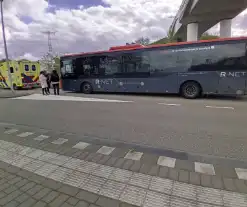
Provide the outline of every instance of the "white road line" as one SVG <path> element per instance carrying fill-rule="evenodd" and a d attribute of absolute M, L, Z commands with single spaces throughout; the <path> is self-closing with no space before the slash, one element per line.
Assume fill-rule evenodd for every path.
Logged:
<path fill-rule="evenodd" d="M 29 132 L 25 132 L 17 135 L 18 137 L 22 137 L 23 138 L 31 135 L 35 133 Z"/>
<path fill-rule="evenodd" d="M 247 169 L 237 168 L 235 168 L 236 173 L 239 179 L 247 180 Z"/>
<path fill-rule="evenodd" d="M 141 158 L 143 154 L 142 152 L 129 151 L 124 158 L 127 159 L 136 160 L 134 161 L 139 161 Z"/>
<path fill-rule="evenodd" d="M 213 106 L 206 106 L 204 107 L 209 108 L 222 109 L 229 109 L 234 110 L 236 108 L 232 107 L 227 107 Z"/>
<path fill-rule="evenodd" d="M 33 139 L 37 141 L 42 141 L 49 138 L 49 136 L 45 135 L 41 135 L 35 138 Z"/>
<path fill-rule="evenodd" d="M 6 131 L 5 130 L 4 134 L 12 134 L 18 131 L 17 129 L 10 129 Z"/>
<path fill-rule="evenodd" d="M 159 165 L 168 167 L 173 168 L 175 167 L 176 160 L 177 159 L 168 157 L 162 156 L 161 155 L 158 159 L 157 164 Z"/>
<path fill-rule="evenodd" d="M 195 172 L 199 172 L 199 173 L 211 175 L 215 175 L 215 170 L 213 165 L 212 164 L 208 164 L 204 163 L 195 162 Z"/>
<path fill-rule="evenodd" d="M 84 142 L 80 142 L 78 143 L 71 148 L 81 149 L 82 150 L 89 146 L 91 144 Z"/>
<path fill-rule="evenodd" d="M 169 103 L 157 103 L 160 105 L 173 106 L 181 106 L 181 104 Z"/>
<path fill-rule="evenodd" d="M 61 145 L 68 141 L 68 139 L 61 138 L 57 138 L 59 139 L 53 141 L 52 144 Z"/>
<path fill-rule="evenodd" d="M 116 148 L 112 147 L 103 146 L 96 152 L 104 155 L 110 155 L 113 151 L 113 150 Z"/>

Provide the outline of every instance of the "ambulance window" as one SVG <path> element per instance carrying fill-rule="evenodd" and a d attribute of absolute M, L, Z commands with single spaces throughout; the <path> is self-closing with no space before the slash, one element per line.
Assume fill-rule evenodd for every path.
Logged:
<path fill-rule="evenodd" d="M 13 67 L 10 67 L 10 73 L 14 73 L 14 71 Z"/>
<path fill-rule="evenodd" d="M 36 66 L 34 65 L 32 65 L 32 71 L 36 71 Z"/>
<path fill-rule="evenodd" d="M 29 66 L 27 65 L 25 65 L 25 71 L 29 71 Z"/>

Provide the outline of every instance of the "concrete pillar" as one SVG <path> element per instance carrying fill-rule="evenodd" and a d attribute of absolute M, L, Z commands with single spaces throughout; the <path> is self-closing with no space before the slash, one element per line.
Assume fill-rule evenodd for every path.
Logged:
<path fill-rule="evenodd" d="M 187 25 L 187 41 L 197 41 L 198 39 L 198 23 L 191 23 Z"/>
<path fill-rule="evenodd" d="M 227 20 L 222 20 L 220 23 L 220 37 L 222 38 L 226 38 L 231 37 L 231 31 L 232 19 L 225 19 Z"/>

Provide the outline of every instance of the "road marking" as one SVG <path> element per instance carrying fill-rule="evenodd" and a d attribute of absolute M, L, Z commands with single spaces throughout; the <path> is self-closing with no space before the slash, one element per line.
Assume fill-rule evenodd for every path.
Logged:
<path fill-rule="evenodd" d="M 44 96 L 40 94 L 32 94 L 32 95 L 20 97 L 14 98 L 11 99 L 28 100 L 38 100 L 61 101 L 72 101 L 89 102 L 100 102 L 117 103 L 129 103 L 134 101 L 128 101 L 118 100 L 108 99 L 90 98 L 83 97 L 69 96 L 56 96 L 54 95 Z"/>
<path fill-rule="evenodd" d="M 195 172 L 202 173 L 202 174 L 215 175 L 215 173 L 214 166 L 212 164 L 208 164 L 204 163 L 195 162 Z"/>
<path fill-rule="evenodd" d="M 42 141 L 49 138 L 49 136 L 45 135 L 41 135 L 35 138 L 33 139 L 37 141 Z"/>
<path fill-rule="evenodd" d="M 52 144 L 61 145 L 68 141 L 68 139 L 61 138 L 57 138 L 59 139 L 53 141 Z"/>
<path fill-rule="evenodd" d="M 129 151 L 124 158 L 127 159 L 136 160 L 134 161 L 139 161 L 141 158 L 143 154 L 142 152 Z"/>
<path fill-rule="evenodd" d="M 199 207 L 200 206 L 219 204 L 221 206 L 225 203 L 232 203 L 234 200 L 234 206 L 247 206 L 246 195 L 240 193 L 203 187 L 162 178 L 154 176 L 145 175 L 127 170 L 123 170 L 118 168 L 106 166 L 87 161 L 78 160 L 78 159 L 66 156 L 62 156 L 56 153 L 52 153 L 34 148 L 27 147 L 2 140 L 0 140 L 0 161 L 6 162 L 14 166 L 22 168 L 39 175 L 64 183 L 95 193 L 136 205 L 140 207 L 143 206 L 147 207 L 154 206 L 166 206 L 167 202 L 168 201 L 180 206 L 189 206 L 197 201 Z M 32 150 L 35 155 L 36 151 L 44 153 L 42 156 L 34 159 L 22 155 L 17 151 L 12 152 L 8 150 L 10 145 L 19 147 L 23 147 L 24 151 Z M 100 172 L 106 172 L 102 177 L 100 173 L 95 172 L 99 169 Z M 41 157 L 43 158 L 47 159 L 41 161 Z M 73 162 L 73 166 L 69 164 Z M 186 205 L 183 204 L 187 201 Z"/>
<path fill-rule="evenodd" d="M 103 146 L 96 152 L 104 155 L 110 155 L 113 151 L 113 150 L 116 148 L 112 147 Z"/>
<path fill-rule="evenodd" d="M 5 130 L 4 134 L 12 134 L 18 131 L 17 129 L 10 129 L 6 131 Z"/>
<path fill-rule="evenodd" d="M 234 110 L 234 107 L 227 107 L 213 106 L 206 106 L 204 107 L 209 108 L 222 109 L 229 109 Z"/>
<path fill-rule="evenodd" d="M 235 170 L 239 179 L 247 180 L 247 169 L 237 168 L 235 168 Z"/>
<path fill-rule="evenodd" d="M 159 165 L 168 167 L 173 168 L 175 167 L 176 160 L 177 159 L 168 157 L 162 156 L 161 155 L 158 159 L 157 164 Z"/>
<path fill-rule="evenodd" d="M 82 150 L 89 146 L 91 144 L 84 142 L 80 142 L 78 143 L 71 148 L 81 149 Z"/>
<path fill-rule="evenodd" d="M 157 103 L 160 105 L 173 106 L 181 106 L 181 104 L 169 103 Z"/>
<path fill-rule="evenodd" d="M 19 137 L 23 137 L 21 138 L 27 137 L 35 133 L 29 132 L 24 132 L 23 133 L 16 135 Z"/>

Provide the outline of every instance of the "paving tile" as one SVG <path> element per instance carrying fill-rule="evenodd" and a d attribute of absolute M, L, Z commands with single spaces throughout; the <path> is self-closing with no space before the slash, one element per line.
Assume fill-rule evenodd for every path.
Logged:
<path fill-rule="evenodd" d="M 237 187 L 238 191 L 239 192 L 247 194 L 247 186 L 244 181 L 245 180 L 234 179 L 235 186 Z"/>
<path fill-rule="evenodd" d="M 23 165 L 23 169 L 27 170 L 31 172 L 33 172 L 40 168 L 46 164 L 47 163 L 39 160 L 34 160 L 32 161 L 24 166 Z"/>
<path fill-rule="evenodd" d="M 199 186 L 197 186 L 197 198 L 199 202 L 203 202 L 211 204 L 223 205 L 222 192 L 221 190 L 211 188 L 207 188 Z"/>
<path fill-rule="evenodd" d="M 197 207 L 197 205 L 195 201 L 184 199 L 175 197 L 171 197 L 170 207 Z"/>
<path fill-rule="evenodd" d="M 96 156 L 93 157 L 91 161 L 96 163 L 105 155 L 101 154 L 97 154 L 96 152 Z"/>
<path fill-rule="evenodd" d="M 105 155 L 109 155 L 114 151 L 115 147 L 102 146 L 97 152 L 98 153 Z"/>
<path fill-rule="evenodd" d="M 96 171 L 94 170 L 100 166 L 100 165 L 95 163 L 89 162 L 85 161 L 87 162 L 83 162 L 77 166 L 76 170 L 78 170 L 78 171 L 90 174 L 94 171 Z"/>
<path fill-rule="evenodd" d="M 200 175 L 199 173 L 193 172 L 189 172 L 189 183 L 192 184 L 196 185 L 200 185 L 201 181 L 199 180 L 201 180 Z"/>
<path fill-rule="evenodd" d="M 149 171 L 151 166 L 148 164 L 145 163 L 141 165 L 139 172 L 145 174 L 147 174 Z"/>
<path fill-rule="evenodd" d="M 109 166 L 114 166 L 114 165 L 118 158 L 114 157 L 111 157 L 105 164 Z"/>
<path fill-rule="evenodd" d="M 115 168 L 108 166 L 101 165 L 97 168 L 96 168 L 92 174 L 94 175 L 108 179 L 109 177 L 115 169 Z"/>
<path fill-rule="evenodd" d="M 54 180 L 57 181 L 61 182 L 67 178 L 73 171 L 74 170 L 62 167 L 58 167 L 57 169 L 56 167 L 56 170 L 52 172 L 48 175 L 46 177 Z"/>
<path fill-rule="evenodd" d="M 168 207 L 170 202 L 170 196 L 155 192 L 151 191 L 148 191 L 144 202 L 144 207 Z"/>
<path fill-rule="evenodd" d="M 95 177 L 97 176 L 90 175 L 87 180 L 86 183 L 79 187 L 82 188 L 84 190 L 86 190 L 90 192 L 98 194 L 103 185 L 105 184 L 106 180 L 105 178 Z"/>
<path fill-rule="evenodd" d="M 48 205 L 46 203 L 42 201 L 38 201 L 37 203 L 32 206 L 33 207 L 46 207 Z"/>
<path fill-rule="evenodd" d="M 125 156 L 129 151 L 129 149 L 123 148 L 116 148 L 111 154 L 112 157 L 120 158 L 124 158 Z"/>
<path fill-rule="evenodd" d="M 153 176 L 157 176 L 159 174 L 160 168 L 158 165 L 152 165 L 150 168 L 149 172 L 146 174 Z M 163 171 L 162 172 L 163 174 Z"/>
<path fill-rule="evenodd" d="M 168 177 L 169 179 L 174 180 L 178 180 L 179 172 L 177 169 L 169 168 Z"/>
<path fill-rule="evenodd" d="M 89 175 L 82 172 L 77 171 L 73 171 L 63 182 L 64 183 L 75 187 L 79 187 L 83 185 L 86 182 Z"/>
<path fill-rule="evenodd" d="M 140 187 L 144 188 L 148 188 L 150 184 L 152 176 L 151 178 L 151 176 L 139 173 L 133 173 L 133 174 L 129 182 L 129 184 Z"/>
<path fill-rule="evenodd" d="M 17 190 L 0 199 L 0 205 L 5 205 L 16 198 L 17 197 L 23 193 L 19 190 Z"/>
<path fill-rule="evenodd" d="M 220 189 L 224 189 L 224 186 L 222 177 L 218 176 L 212 176 L 212 184 L 213 188 Z"/>
<path fill-rule="evenodd" d="M 177 159 L 176 161 L 175 168 L 177 169 L 190 171 L 194 171 L 195 169 L 194 163 L 190 161 L 186 160 L 181 160 Z"/>
<path fill-rule="evenodd" d="M 163 166 L 159 167 L 159 169 L 158 176 L 163 178 L 167 178 L 169 173 L 169 168 L 164 166 Z"/>
<path fill-rule="evenodd" d="M 201 185 L 205 187 L 212 187 L 212 176 L 207 175 L 203 174 L 201 174 Z"/>
<path fill-rule="evenodd" d="M 114 167 L 118 168 L 122 168 L 122 167 L 127 160 L 123 158 L 118 158 L 116 162 L 114 163 Z"/>
<path fill-rule="evenodd" d="M 234 180 L 230 178 L 223 178 L 223 181 L 225 189 L 231 191 L 236 191 L 237 189 L 235 185 Z"/>
<path fill-rule="evenodd" d="M 92 162 L 92 160 L 99 154 L 92 152 L 94 153 L 89 153 L 87 157 L 86 156 L 84 160 L 87 161 Z"/>
<path fill-rule="evenodd" d="M 239 179 L 247 180 L 247 169 L 237 168 L 235 168 L 235 170 Z"/>
<path fill-rule="evenodd" d="M 109 178 L 109 179 L 125 183 L 127 183 L 130 179 L 133 173 L 129 171 L 121 169 L 115 169 L 112 173 L 110 177 Z"/>
<path fill-rule="evenodd" d="M 117 199 L 118 200 L 126 185 L 126 184 L 121 183 L 119 182 L 108 180 L 103 186 L 99 193 L 99 194 L 113 199 Z"/>
<path fill-rule="evenodd" d="M 235 192 L 222 191 L 223 195 L 223 202 L 225 207 L 246 207 L 247 205 L 247 195 L 245 194 L 233 193 Z"/>
<path fill-rule="evenodd" d="M 127 159 L 136 160 L 134 161 L 139 161 L 141 158 L 143 154 L 142 152 L 129 151 L 125 156 L 124 158 Z"/>
<path fill-rule="evenodd" d="M 147 191 L 141 188 L 133 186 L 128 185 L 125 189 L 121 196 L 120 195 L 120 200 L 127 203 L 139 206 L 143 205 L 144 201 L 144 200 L 146 196 Z"/>
<path fill-rule="evenodd" d="M 177 182 L 175 181 L 173 186 L 172 195 L 174 196 L 178 196 L 180 197 L 189 199 L 197 201 L 196 200 L 196 190 L 197 190 L 195 185 L 192 185 L 184 183 Z"/>
<path fill-rule="evenodd" d="M 51 192 L 52 190 L 48 188 L 44 188 L 40 190 L 40 191 L 33 195 L 34 198 L 38 200 L 42 199 L 42 198 Z"/>
<path fill-rule="evenodd" d="M 3 133 L 6 134 L 13 134 L 17 132 L 19 130 L 17 129 L 11 129 L 7 130 Z"/>
<path fill-rule="evenodd" d="M 134 161 L 132 160 L 126 160 L 123 165 L 122 168 L 126 170 L 129 170 L 130 168 L 134 163 Z"/>
<path fill-rule="evenodd" d="M 229 166 L 219 165 L 214 165 L 215 173 L 218 176 L 229 178 L 238 178 L 237 174 L 235 170 L 236 169 Z"/>
<path fill-rule="evenodd" d="M 28 182 L 28 183 L 21 187 L 20 189 L 25 192 L 32 188 L 37 184 L 33 182 Z"/>
<path fill-rule="evenodd" d="M 172 192 L 173 187 L 174 183 L 174 181 L 167 179 L 165 179 L 157 177 L 152 177 L 151 182 L 149 188 L 151 190 L 153 190 L 158 192 L 165 193 L 170 195 Z"/>
<path fill-rule="evenodd" d="M 74 148 L 82 150 L 89 146 L 91 144 L 84 142 L 80 142 L 73 146 L 73 148 Z"/>
<path fill-rule="evenodd" d="M 69 161 L 73 158 L 66 156 L 62 155 L 58 155 L 58 156 L 51 158 L 46 162 L 56 165 L 60 165 L 61 166 L 65 164 L 67 162 L 71 162 Z"/>
<path fill-rule="evenodd" d="M 119 207 L 120 203 L 119 201 L 110 199 L 108 198 L 103 197 L 99 197 L 99 198 L 96 203 L 98 205 L 102 207 Z"/>
<path fill-rule="evenodd" d="M 88 192 L 83 190 L 82 190 L 76 195 L 76 199 L 77 197 L 78 199 L 86 201 L 90 203 L 94 203 L 98 200 L 99 196 L 93 193 Z"/>
<path fill-rule="evenodd" d="M 60 182 L 58 182 L 54 180 L 50 179 L 46 179 L 42 184 L 44 186 L 48 188 L 50 188 L 54 190 L 55 190 L 59 189 L 62 185 L 62 183 Z"/>
<path fill-rule="evenodd" d="M 47 177 L 47 176 L 58 168 L 58 166 L 53 164 L 46 164 L 44 165 L 40 168 L 33 172 L 35 173 L 42 176 Z"/>
<path fill-rule="evenodd" d="M 3 207 L 15 207 L 19 206 L 19 203 L 17 201 L 13 200 L 14 201 L 11 201 L 7 204 Z"/>
<path fill-rule="evenodd" d="M 158 159 L 157 164 L 161 166 L 165 166 L 167 167 L 174 168 L 175 166 L 176 160 L 177 159 L 168 157 L 162 156 L 161 155 Z"/>
<path fill-rule="evenodd" d="M 79 199 L 72 197 L 71 197 L 67 200 L 67 204 L 68 203 L 74 206 L 75 205 L 79 202 Z"/>
<path fill-rule="evenodd" d="M 4 192 L 7 194 L 9 194 L 14 191 L 17 190 L 17 187 L 13 186 L 15 185 L 10 185 L 8 188 L 4 189 Z"/>
<path fill-rule="evenodd" d="M 36 159 L 46 153 L 45 151 L 37 149 L 38 150 L 34 150 L 28 153 L 27 152 L 25 156 L 35 159 Z"/>
<path fill-rule="evenodd" d="M 57 139 L 50 143 L 53 143 L 51 144 L 61 145 L 68 141 L 68 139 L 60 138 Z"/>
<path fill-rule="evenodd" d="M 96 163 L 104 165 L 110 158 L 110 156 L 105 156 L 103 155 L 100 160 L 96 161 Z"/>
<path fill-rule="evenodd" d="M 75 169 L 79 166 L 77 165 L 81 165 L 85 164 L 85 161 L 75 158 L 73 158 L 68 161 L 70 162 L 66 162 L 61 166 L 66 167 L 71 169 Z"/>
<path fill-rule="evenodd" d="M 189 183 L 189 172 L 184 170 L 180 170 L 179 172 L 179 176 L 178 180 L 182 182 Z"/>
<path fill-rule="evenodd" d="M 71 196 L 75 196 L 79 191 L 79 189 L 78 188 L 66 185 L 63 185 L 62 187 L 58 189 L 58 191 Z"/>
<path fill-rule="evenodd" d="M 67 199 L 68 201 L 69 196 L 65 194 L 59 194 L 59 196 L 54 199 L 49 205 L 53 207 L 60 207 Z"/>
<path fill-rule="evenodd" d="M 90 205 L 90 207 L 92 206 L 88 203 L 84 201 L 79 201 L 75 207 L 89 207 L 89 205 Z M 95 207 L 99 207 L 94 205 Z M 92 205 L 93 206 L 93 205 Z"/>
<path fill-rule="evenodd" d="M 41 199 L 43 200 L 43 201 L 47 203 L 49 203 L 59 196 L 59 193 L 55 191 L 53 191 L 49 193 Z"/>

